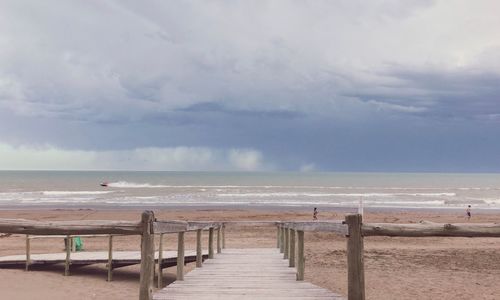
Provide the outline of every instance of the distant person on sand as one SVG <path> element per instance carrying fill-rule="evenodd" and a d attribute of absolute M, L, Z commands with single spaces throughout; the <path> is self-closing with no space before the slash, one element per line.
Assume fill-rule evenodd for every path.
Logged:
<path fill-rule="evenodd" d="M 316 207 L 315 206 L 313 213 L 313 220 L 318 220 L 317 215 L 318 215 L 318 211 Z"/>
<path fill-rule="evenodd" d="M 466 212 L 467 220 L 470 220 L 471 216 L 471 205 L 468 205 L 467 210 L 466 208 Z"/>

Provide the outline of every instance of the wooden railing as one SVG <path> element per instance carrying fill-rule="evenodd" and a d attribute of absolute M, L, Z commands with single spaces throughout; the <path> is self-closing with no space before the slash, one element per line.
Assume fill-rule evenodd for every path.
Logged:
<path fill-rule="evenodd" d="M 154 275 L 154 234 L 159 234 L 159 240 L 158 277 L 157 287 L 162 287 L 162 268 L 163 236 L 165 234 L 178 233 L 177 262 L 177 280 L 184 280 L 185 249 L 184 236 L 186 232 L 196 232 L 196 266 L 201 268 L 203 260 L 202 245 L 201 246 L 202 236 L 202 231 L 208 230 L 209 234 L 208 239 L 208 258 L 214 258 L 214 231 L 217 230 L 217 253 L 221 253 L 224 243 L 225 245 L 224 226 L 223 222 L 183 221 L 157 221 L 152 211 L 145 211 L 142 215 L 142 219 L 141 256 L 140 285 L 140 291 L 139 300 L 151 300 L 153 287 Z"/>
<path fill-rule="evenodd" d="M 305 266 L 304 237 L 304 233 L 307 231 L 312 232 L 329 232 L 336 233 L 343 236 L 347 235 L 347 227 L 340 221 L 314 221 L 312 222 L 276 222 L 277 230 L 277 246 L 284 255 L 284 259 L 289 259 L 289 267 L 296 267 L 297 271 L 296 278 L 299 282 L 304 280 Z M 294 261 L 297 255 L 297 262 Z M 297 238 L 297 244 L 296 241 L 296 236 Z"/>
<path fill-rule="evenodd" d="M 108 281 L 112 281 L 113 257 L 113 236 L 120 235 L 141 235 L 140 299 L 152 299 L 152 290 L 155 262 L 154 235 L 159 235 L 158 280 L 158 287 L 162 286 L 163 234 L 178 234 L 177 275 L 177 280 L 183 280 L 184 276 L 185 251 L 184 246 L 184 233 L 197 231 L 197 250 L 196 263 L 199 268 L 202 264 L 203 256 L 201 242 L 202 231 L 209 230 L 209 258 L 214 258 L 214 234 L 217 229 L 217 252 L 220 253 L 225 244 L 224 229 L 222 222 L 197 222 L 175 221 L 157 221 L 152 211 L 144 211 L 139 222 L 99 220 L 59 221 L 38 221 L 18 219 L 0 219 L 0 233 L 26 234 L 26 270 L 29 269 L 31 257 L 31 240 L 39 238 L 66 238 L 70 241 L 74 236 L 89 237 L 108 237 Z M 69 267 L 71 263 L 71 247 L 68 241 L 66 249 L 65 275 L 69 275 Z"/>
<path fill-rule="evenodd" d="M 26 261 L 25 270 L 28 271 L 31 264 L 31 240 L 37 239 L 58 238 L 62 238 L 66 240 L 65 245 L 66 258 L 65 261 L 65 270 L 64 275 L 68 276 L 70 272 L 71 257 L 71 253 L 76 251 L 75 247 L 75 243 L 73 243 L 73 238 L 77 237 L 94 238 L 108 238 L 108 262 L 107 266 L 108 270 L 108 275 L 107 280 L 112 282 L 112 276 L 113 266 L 112 262 L 113 246 L 113 236 L 122 236 L 124 235 L 97 234 L 91 234 L 69 235 L 32 235 L 26 234 Z"/>
<path fill-rule="evenodd" d="M 500 237 L 500 224 L 473 224 L 469 223 L 455 224 L 442 224 L 427 222 L 415 224 L 371 223 L 362 223 L 362 215 L 356 214 L 346 216 L 344 222 L 278 222 L 277 246 L 284 255 L 284 258 L 288 258 L 290 267 L 295 267 L 295 235 L 297 235 L 297 280 L 303 280 L 305 267 L 304 250 L 304 231 L 325 232 L 333 232 L 347 237 L 348 296 L 348 300 L 365 300 L 364 261 L 364 236 L 416 237 L 432 237 L 436 236 L 443 237 Z"/>
<path fill-rule="evenodd" d="M 63 237 L 70 238 L 74 236 L 108 236 L 109 240 L 108 281 L 112 278 L 113 235 L 141 235 L 141 255 L 140 300 L 151 300 L 155 266 L 154 234 L 159 236 L 158 287 L 162 286 L 163 239 L 165 234 L 178 234 L 177 257 L 177 280 L 184 280 L 185 247 L 184 234 L 196 231 L 196 266 L 201 268 L 203 260 L 202 245 L 202 232 L 208 230 L 208 258 L 214 258 L 214 247 L 215 231 L 217 231 L 217 243 L 216 250 L 219 254 L 225 246 L 225 227 L 277 227 L 277 246 L 285 258 L 289 260 L 289 266 L 297 268 L 296 277 L 299 281 L 304 280 L 305 267 L 304 236 L 305 232 L 331 232 L 347 237 L 348 300 L 365 300 L 365 295 L 363 251 L 364 253 L 364 236 L 426 237 L 433 236 L 464 237 L 500 237 L 500 224 L 440 224 L 427 222 L 416 224 L 363 223 L 361 214 L 346 215 L 345 221 L 284 222 L 272 221 L 229 221 L 223 222 L 203 221 L 157 221 L 152 211 L 144 211 L 140 222 L 120 221 L 55 221 L 47 222 L 12 219 L 0 219 L 0 232 L 22 234 L 28 235 L 26 249 L 26 268 L 28 268 L 30 259 L 30 240 L 40 236 Z M 71 247 L 67 247 L 65 274 L 69 271 Z"/>

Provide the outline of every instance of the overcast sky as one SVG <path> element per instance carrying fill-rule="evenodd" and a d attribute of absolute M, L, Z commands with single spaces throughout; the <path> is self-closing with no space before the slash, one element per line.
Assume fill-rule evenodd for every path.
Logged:
<path fill-rule="evenodd" d="M 500 172 L 500 1 L 408 1 L 333 1 L 140 1 L 0 0 L 0 169 L 84 169 L 366 171 Z"/>

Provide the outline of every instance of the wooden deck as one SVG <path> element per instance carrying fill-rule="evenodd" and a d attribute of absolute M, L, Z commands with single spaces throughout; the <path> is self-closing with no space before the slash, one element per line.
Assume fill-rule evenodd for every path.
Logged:
<path fill-rule="evenodd" d="M 258 248 L 260 249 L 225 249 L 222 254 L 217 254 L 215 259 L 206 261 L 201 268 L 197 268 L 185 275 L 184 281 L 176 281 L 153 295 L 153 299 L 160 300 L 175 299 L 179 300 L 192 299 L 202 300 L 225 299 L 236 299 L 240 300 L 251 299 L 302 299 L 306 300 L 319 299 L 346 299 L 328 290 L 303 281 L 296 281 L 296 270 L 288 266 L 288 260 L 283 259 L 283 254 L 279 254 L 279 249 Z"/>
<path fill-rule="evenodd" d="M 84 252 L 75 252 L 71 253 L 71 265 L 86 265 L 102 263 L 108 263 L 108 251 L 92 252 L 82 251 Z M 141 255 L 140 251 L 113 251 L 113 257 L 112 262 L 113 268 L 117 268 L 130 265 L 141 263 Z M 30 265 L 47 265 L 61 263 L 65 263 L 66 259 L 66 253 L 31 254 L 30 259 Z M 0 257 L 0 266 L 24 266 L 26 263 L 26 255 L 12 255 L 10 256 L 4 256 Z M 167 267 L 176 265 L 177 251 L 163 251 L 162 260 L 163 267 Z M 191 262 L 196 261 L 196 252 L 192 251 L 187 251 L 185 254 L 185 262 Z M 155 261 L 158 262 L 158 250 L 155 254 Z M 208 258 L 208 252 L 204 252 L 204 258 Z"/>

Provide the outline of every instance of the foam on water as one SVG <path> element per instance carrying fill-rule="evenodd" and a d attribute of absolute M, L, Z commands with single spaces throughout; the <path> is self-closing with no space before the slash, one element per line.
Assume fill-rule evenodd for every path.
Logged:
<path fill-rule="evenodd" d="M 41 192 L 43 195 L 52 196 L 57 196 L 76 195 L 96 195 L 109 194 L 115 192 L 113 191 L 43 191 Z"/>
<path fill-rule="evenodd" d="M 101 206 L 105 207 L 128 206 L 179 206 L 244 205 L 348 207 L 356 208 L 361 198 L 365 207 L 401 207 L 462 208 L 469 204 L 481 208 L 500 208 L 500 175 L 400 174 L 379 173 L 375 174 L 355 173 L 338 174 L 334 173 L 309 174 L 267 173 L 263 174 L 243 173 L 180 173 L 158 172 L 79 172 L 72 173 L 59 172 L 46 172 L 42 174 L 37 172 L 11 173 L 0 171 L 0 205 L 9 207 L 34 205 L 73 206 Z M 110 182 L 107 187 L 102 187 L 98 184 L 104 181 Z"/>

